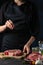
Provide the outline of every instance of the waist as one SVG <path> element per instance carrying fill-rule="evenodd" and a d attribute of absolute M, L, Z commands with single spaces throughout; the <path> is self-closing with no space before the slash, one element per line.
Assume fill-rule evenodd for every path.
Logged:
<path fill-rule="evenodd" d="M 31 35 L 23 32 L 21 33 L 14 32 L 16 33 L 7 33 L 3 36 L 5 37 L 7 41 L 19 41 L 20 42 L 29 40 L 30 36 Z"/>

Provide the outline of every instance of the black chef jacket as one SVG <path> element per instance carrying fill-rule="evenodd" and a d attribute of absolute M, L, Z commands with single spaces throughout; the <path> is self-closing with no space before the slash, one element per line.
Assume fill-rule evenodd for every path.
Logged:
<path fill-rule="evenodd" d="M 31 36 L 35 36 L 37 39 L 37 35 L 39 31 L 39 23 L 37 18 L 36 9 L 35 11 L 31 3 L 25 3 L 19 6 L 15 3 L 11 2 L 9 3 L 7 3 L 2 6 L 0 12 L 0 25 L 4 25 L 6 21 L 10 19 L 14 24 L 15 26 L 16 27 L 12 30 L 8 29 L 8 28 L 3 32 L 4 34 L 2 44 L 2 50 L 11 49 L 19 48 L 23 48 L 24 44 L 28 41 Z"/>

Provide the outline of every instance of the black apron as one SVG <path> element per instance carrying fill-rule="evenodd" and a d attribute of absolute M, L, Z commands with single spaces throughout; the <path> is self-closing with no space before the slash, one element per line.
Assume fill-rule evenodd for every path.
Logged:
<path fill-rule="evenodd" d="M 28 26 L 27 26 L 27 22 L 26 19 L 27 18 L 25 13 L 23 13 L 23 11 L 22 12 L 20 8 L 21 6 L 20 7 L 16 5 L 12 5 L 11 3 L 7 8 L 6 12 L 4 13 L 5 22 L 6 20 L 9 20 L 9 19 L 12 20 L 15 26 L 15 29 L 12 30 L 8 29 L 6 31 L 3 38 L 3 42 L 2 42 L 2 51 L 8 50 L 7 49 L 23 49 L 23 48 L 26 42 L 28 41 L 30 37 L 30 32 L 28 32 Z M 11 7 L 10 5 L 12 5 Z M 23 5 L 22 6 L 23 6 Z"/>

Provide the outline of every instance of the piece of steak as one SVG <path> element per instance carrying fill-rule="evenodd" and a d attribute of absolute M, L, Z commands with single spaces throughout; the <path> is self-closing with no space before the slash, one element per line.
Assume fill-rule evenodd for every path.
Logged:
<path fill-rule="evenodd" d="M 23 55 L 23 52 L 22 51 L 18 49 L 13 49 L 15 50 L 7 50 L 3 53 L 6 55 L 13 56 L 19 56 Z"/>
<path fill-rule="evenodd" d="M 39 57 L 41 60 L 42 55 L 39 53 L 33 53 L 29 54 L 26 58 L 28 61 L 30 59 L 32 61 L 36 61 Z"/>
<path fill-rule="evenodd" d="M 14 56 L 19 56 L 23 55 L 23 52 L 22 51 L 18 49 L 13 55 Z"/>

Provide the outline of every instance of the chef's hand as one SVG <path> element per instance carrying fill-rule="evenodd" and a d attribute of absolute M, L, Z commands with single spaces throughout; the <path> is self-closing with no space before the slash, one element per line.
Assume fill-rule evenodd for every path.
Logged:
<path fill-rule="evenodd" d="M 30 50 L 30 48 L 28 44 L 25 44 L 23 50 L 23 52 L 29 54 Z"/>
<path fill-rule="evenodd" d="M 12 30 L 13 30 L 15 26 L 14 25 L 12 21 L 11 20 L 7 20 L 5 24 L 7 28 L 11 29 Z"/>
<path fill-rule="evenodd" d="M 24 53 L 26 50 L 27 54 L 29 54 L 30 50 L 30 48 L 31 44 L 35 41 L 35 37 L 33 36 L 31 36 L 27 43 L 25 45 L 23 51 Z"/>

